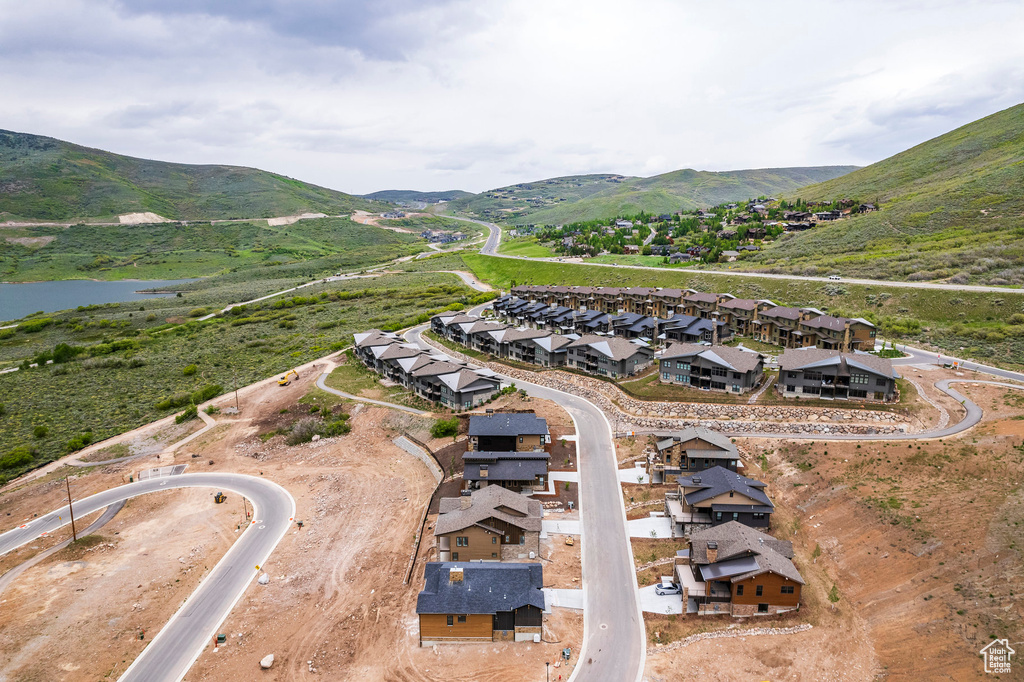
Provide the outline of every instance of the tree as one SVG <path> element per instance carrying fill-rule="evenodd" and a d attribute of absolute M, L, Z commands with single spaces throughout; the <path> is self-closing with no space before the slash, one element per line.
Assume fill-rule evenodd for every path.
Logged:
<path fill-rule="evenodd" d="M 450 436 L 454 438 L 457 436 L 459 422 L 458 418 L 453 417 L 449 419 L 440 419 L 435 421 L 430 430 L 430 433 L 433 438 L 444 438 Z"/>
<path fill-rule="evenodd" d="M 649 256 L 652 254 L 652 249 L 651 245 L 644 245 L 642 249 L 642 255 Z"/>
<path fill-rule="evenodd" d="M 840 599 L 840 595 L 836 585 L 834 583 L 828 595 L 828 598 L 832 605 L 832 609 L 835 610 L 835 605 Z"/>

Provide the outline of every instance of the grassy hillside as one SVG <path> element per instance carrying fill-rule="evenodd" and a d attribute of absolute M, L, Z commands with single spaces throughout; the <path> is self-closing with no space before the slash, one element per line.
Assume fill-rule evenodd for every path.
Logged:
<path fill-rule="evenodd" d="M 0 220 L 18 219 L 61 220 L 108 218 L 131 212 L 153 212 L 171 219 L 201 220 L 284 216 L 307 212 L 334 214 L 348 213 L 355 208 L 380 209 L 373 202 L 257 169 L 222 165 L 190 165 L 140 159 L 84 147 L 52 138 L 0 130 Z"/>
<path fill-rule="evenodd" d="M 766 279 L 682 271 L 649 271 L 552 262 L 534 262 L 472 254 L 460 256 L 464 263 L 481 279 L 506 290 L 513 284 L 550 284 L 604 286 L 656 286 L 731 293 L 742 298 L 769 299 L 781 305 L 812 306 L 833 314 L 864 317 L 876 323 L 887 339 L 902 338 L 934 347 L 958 356 L 1015 369 L 1024 368 L 1024 292 L 984 293 L 857 285 L 841 282 L 818 282 Z M 442 260 L 429 259 L 417 267 L 432 265 L 438 269 L 460 269 L 455 254 Z"/>
<path fill-rule="evenodd" d="M 423 250 L 424 245 L 418 236 L 356 224 L 347 218 L 306 219 L 287 226 L 269 227 L 266 221 L 220 223 L 197 222 L 142 225 L 75 225 L 64 229 L 45 226 L 4 229 L 0 245 L 0 281 L 32 281 L 66 279 L 169 279 L 206 276 L 231 271 L 245 277 L 267 278 L 267 273 L 290 271 L 289 277 L 362 267 Z"/>
<path fill-rule="evenodd" d="M 870 202 L 881 201 L 882 210 L 788 237 L 748 262 L 755 267 L 808 274 L 835 270 L 844 274 L 882 278 L 921 280 L 948 279 L 954 283 L 1023 284 L 1024 276 L 1024 103 L 967 125 L 848 175 L 789 193 L 806 200 L 828 200 L 851 197 Z"/>
<path fill-rule="evenodd" d="M 435 203 L 439 201 L 449 201 L 457 199 L 468 198 L 476 196 L 469 192 L 458 190 L 423 192 L 412 190 L 383 190 L 359 196 L 366 199 L 392 203 Z"/>
<path fill-rule="evenodd" d="M 500 188 L 449 203 L 448 208 L 479 217 L 519 224 L 562 224 L 570 222 L 610 218 L 619 215 L 631 215 L 643 211 L 656 214 L 685 210 L 764 195 L 778 195 L 812 183 L 837 177 L 854 170 L 854 166 L 764 169 L 716 172 L 681 170 L 647 178 L 605 175 L 570 176 Z"/>

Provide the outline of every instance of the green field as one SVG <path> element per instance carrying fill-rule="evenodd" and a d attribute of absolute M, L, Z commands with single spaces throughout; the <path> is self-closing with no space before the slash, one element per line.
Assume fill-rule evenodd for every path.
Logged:
<path fill-rule="evenodd" d="M 5 469 L 0 463 L 0 478 L 10 477 L 68 453 L 69 441 L 89 430 L 93 442 L 120 433 L 184 409 L 157 404 L 177 395 L 187 403 L 189 393 L 214 384 L 225 390 L 266 378 L 350 344 L 352 333 L 370 328 L 397 328 L 423 320 L 426 314 L 459 302 L 471 305 L 478 295 L 453 275 L 441 273 L 402 273 L 371 280 L 352 280 L 308 287 L 300 296 L 286 296 L 232 309 L 231 314 L 198 323 L 194 318 L 231 303 L 294 286 L 295 280 L 207 281 L 195 283 L 183 296 L 99 306 L 28 318 L 17 330 L 0 330 L 0 368 L 42 361 L 61 343 L 83 350 L 66 361 L 0 375 L 3 407 L 0 411 L 0 460 L 20 446 L 34 449 L 32 460 Z M 37 438 L 32 434 L 36 426 L 45 427 L 46 435 Z"/>
<path fill-rule="evenodd" d="M 1014 369 L 1024 367 L 1024 292 L 1010 291 L 995 293 L 961 292 L 790 280 L 759 279 L 741 276 L 713 275 L 697 271 L 675 270 L 659 271 L 609 268 L 567 263 L 525 261 L 468 254 L 461 258 L 479 279 L 506 290 L 514 284 L 547 284 L 605 286 L 644 286 L 694 289 L 700 291 L 728 292 L 742 298 L 768 299 L 782 305 L 815 307 L 834 315 L 864 317 L 874 322 L 883 336 L 928 344 L 956 355 Z"/>
<path fill-rule="evenodd" d="M 530 258 L 543 258 L 552 257 L 557 255 L 549 248 L 539 243 L 533 237 L 513 238 L 503 237 L 499 247 L 499 253 L 507 255 L 520 256 Z"/>
<path fill-rule="evenodd" d="M 882 209 L 785 237 L 756 256 L 743 261 L 744 267 L 811 275 L 832 272 L 877 279 L 946 280 L 956 283 L 1024 284 L 1024 227 L 1020 221 L 1024 210 L 1024 103 L 970 124 L 843 177 L 788 193 L 789 198 L 828 201 L 849 197 L 881 204 Z"/>
<path fill-rule="evenodd" d="M 627 265 L 653 267 L 660 267 L 668 269 L 677 269 L 689 267 L 694 263 L 686 263 L 672 264 L 664 263 L 664 256 L 650 256 L 618 254 L 606 254 L 587 259 L 586 263 L 606 264 Z"/>
<path fill-rule="evenodd" d="M 654 215 L 715 205 L 727 201 L 738 201 L 764 195 L 779 195 L 806 185 L 837 177 L 854 170 L 855 166 L 831 166 L 825 167 L 763 169 L 717 172 L 698 171 L 686 169 L 647 178 L 606 175 L 569 176 L 513 185 L 450 201 L 443 210 L 516 224 L 561 224 L 583 221 L 608 219 L 624 215 L 635 215 L 643 211 Z"/>
<path fill-rule="evenodd" d="M 30 281 L 72 279 L 165 279 L 203 277 L 221 273 L 260 270 L 260 276 L 281 277 L 298 267 L 311 274 L 354 269 L 424 250 L 424 243 L 418 236 L 360 225 L 345 218 L 306 219 L 287 226 L 269 227 L 265 221 L 218 223 L 161 224 L 126 226 L 76 225 L 66 228 L 40 226 L 2 229 L 7 240 L 0 241 L 0 281 Z M 11 242 L 10 238 L 51 239 L 45 243 L 26 244 Z"/>
<path fill-rule="evenodd" d="M 271 217 L 317 212 L 329 215 L 350 214 L 354 209 L 385 210 L 385 205 L 257 169 L 222 165 L 190 165 L 140 159 L 84 147 L 52 138 L 0 130 L 0 211 L 0 219 L 51 220 L 65 221 L 94 218 L 115 219 L 117 215 L 134 212 L 153 212 L 170 219 L 199 220 Z"/>

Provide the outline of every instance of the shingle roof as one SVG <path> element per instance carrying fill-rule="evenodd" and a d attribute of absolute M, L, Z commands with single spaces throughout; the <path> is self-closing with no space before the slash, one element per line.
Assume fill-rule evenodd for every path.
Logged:
<path fill-rule="evenodd" d="M 469 436 L 507 436 L 530 435 L 548 435 L 548 427 L 545 419 L 537 417 L 535 413 L 504 413 L 500 412 L 490 415 L 476 415 L 470 417 Z"/>
<path fill-rule="evenodd" d="M 434 535 L 440 535 L 456 531 L 484 522 L 490 518 L 495 518 L 527 531 L 541 531 L 542 510 L 540 502 L 497 485 L 490 485 L 474 491 L 469 498 L 471 505 L 466 509 L 461 509 L 462 498 L 441 498 L 440 503 L 440 514 L 436 521 Z"/>
<path fill-rule="evenodd" d="M 398 336 L 390 332 L 384 332 L 374 329 L 366 332 L 357 333 L 353 335 L 354 341 L 357 348 L 361 348 L 379 345 L 386 345 L 398 342 Z"/>
<path fill-rule="evenodd" d="M 568 346 L 573 347 L 587 346 L 611 359 L 618 361 L 630 358 L 639 352 L 645 351 L 650 352 L 647 348 L 640 346 L 620 337 L 607 337 L 595 335 L 585 335 Z"/>
<path fill-rule="evenodd" d="M 861 369 L 890 378 L 898 377 L 893 369 L 891 360 L 863 352 L 844 353 L 840 351 L 815 348 L 805 348 L 801 349 L 788 349 L 777 359 L 781 370 L 797 370 L 839 365 L 843 374 L 847 373 L 850 367 Z"/>
<path fill-rule="evenodd" d="M 539 476 L 547 476 L 549 453 L 541 451 L 513 452 L 484 452 L 470 451 L 463 454 L 464 466 L 464 479 L 471 481 L 483 480 L 494 481 L 530 481 Z M 487 475 L 481 476 L 481 466 L 486 467 Z"/>
<path fill-rule="evenodd" d="M 545 606 L 543 588 L 543 569 L 540 563 L 500 563 L 430 562 L 425 565 L 424 588 L 418 595 L 416 613 L 421 614 L 493 614 L 499 612 L 506 612 L 529 605 L 543 610 Z M 449 574 L 452 568 L 461 568 L 463 573 L 462 581 L 451 582 Z"/>
<path fill-rule="evenodd" d="M 658 450 L 663 450 L 675 443 L 684 442 L 695 439 L 700 439 L 715 446 L 722 451 L 731 453 L 735 456 L 738 451 L 736 447 L 729 438 L 718 432 L 702 427 L 690 427 L 683 430 L 660 436 L 657 444 Z"/>
<path fill-rule="evenodd" d="M 692 564 L 701 567 L 710 565 L 707 558 L 707 546 L 710 541 L 718 543 L 717 565 L 754 554 L 758 568 L 732 575 L 729 580 L 736 582 L 767 572 L 772 572 L 802 584 L 806 583 L 790 559 L 794 556 L 791 542 L 779 540 L 738 522 L 732 521 L 721 525 L 695 532 L 690 536 L 690 560 Z"/>
<path fill-rule="evenodd" d="M 687 504 L 692 505 L 711 499 L 725 493 L 733 492 L 743 495 L 753 502 L 764 506 L 773 507 L 772 503 L 763 490 L 766 484 L 743 476 L 720 466 L 715 466 L 690 476 L 678 476 L 678 482 L 681 487 L 698 489 L 684 495 Z"/>
<path fill-rule="evenodd" d="M 777 307 L 770 308 L 762 312 L 761 315 L 768 317 L 795 320 L 801 316 L 800 310 L 795 308 L 790 307 L 776 306 Z"/>
<path fill-rule="evenodd" d="M 754 310 L 757 306 L 758 301 L 751 299 L 741 299 L 737 298 L 724 301 L 719 305 L 719 308 L 724 308 L 746 310 Z"/>
<path fill-rule="evenodd" d="M 761 361 L 761 356 L 757 353 L 719 345 L 709 347 L 696 344 L 678 343 L 670 346 L 664 353 L 661 359 L 665 360 L 686 357 L 698 356 L 716 364 L 741 372 L 745 372 L 755 370 Z"/>

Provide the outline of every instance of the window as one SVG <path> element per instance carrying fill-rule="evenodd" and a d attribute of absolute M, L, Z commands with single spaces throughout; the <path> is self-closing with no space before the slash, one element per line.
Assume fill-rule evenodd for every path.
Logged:
<path fill-rule="evenodd" d="M 741 585 L 737 585 L 736 594 L 738 596 L 742 596 L 743 594 L 744 589 L 744 585 L 740 584 Z"/>
<path fill-rule="evenodd" d="M 669 372 L 665 372 L 663 373 L 662 374 L 662 379 L 667 381 L 670 380 L 671 375 Z"/>
<path fill-rule="evenodd" d="M 519 439 L 519 443 L 523 443 L 524 441 L 523 437 L 520 436 Z"/>
<path fill-rule="evenodd" d="M 875 385 L 878 386 L 882 387 L 886 386 L 887 381 L 885 378 L 879 377 L 875 379 Z"/>
<path fill-rule="evenodd" d="M 795 594 L 795 587 L 791 585 L 782 585 L 781 588 L 781 594 Z"/>
<path fill-rule="evenodd" d="M 457 623 L 466 623 L 467 621 L 467 616 L 465 615 L 460 615 L 459 614 Z"/>
<path fill-rule="evenodd" d="M 676 366 L 677 369 L 683 369 L 689 371 L 691 368 L 690 363 L 686 363 L 679 361 L 677 361 Z"/>
<path fill-rule="evenodd" d="M 492 559 L 495 558 L 497 558 L 497 553 L 492 552 L 491 557 L 492 555 Z"/>
<path fill-rule="evenodd" d="M 712 376 L 716 376 L 725 377 L 728 373 L 726 369 L 718 367 L 713 367 L 711 371 Z"/>
<path fill-rule="evenodd" d="M 719 521 L 719 523 L 722 519 L 722 512 L 716 512 L 716 521 Z"/>
<path fill-rule="evenodd" d="M 468 536 L 456 536 L 456 546 L 462 547 L 464 546 L 468 546 L 468 540 L 469 540 Z"/>
<path fill-rule="evenodd" d="M 454 616 L 448 614 L 447 619 L 447 625 L 449 626 L 453 626 L 454 624 Z"/>
<path fill-rule="evenodd" d="M 763 594 L 763 585 L 757 585 L 756 588 L 756 596 L 762 596 Z"/>
<path fill-rule="evenodd" d="M 496 544 L 497 542 L 497 538 L 496 536 L 492 536 L 492 544 Z"/>
<path fill-rule="evenodd" d="M 763 520 L 766 514 L 762 513 L 754 513 L 753 515 L 753 519 L 756 520 Z"/>
<path fill-rule="evenodd" d="M 684 382 L 684 375 L 680 374 L 675 374 L 675 378 L 677 382 Z"/>
<path fill-rule="evenodd" d="M 737 521 L 738 519 L 738 514 L 737 512 L 733 512 L 732 515 L 732 519 L 733 521 Z"/>
<path fill-rule="evenodd" d="M 453 552 L 452 555 L 452 561 L 458 561 L 459 559 L 459 553 L 457 552 Z"/>
<path fill-rule="evenodd" d="M 737 380 L 741 379 L 741 377 L 740 373 L 734 372 L 731 373 L 731 378 L 735 380 Z"/>
<path fill-rule="evenodd" d="M 852 384 L 862 384 L 866 385 L 869 379 L 868 375 L 862 374 L 851 374 L 851 378 L 850 380 Z"/>

